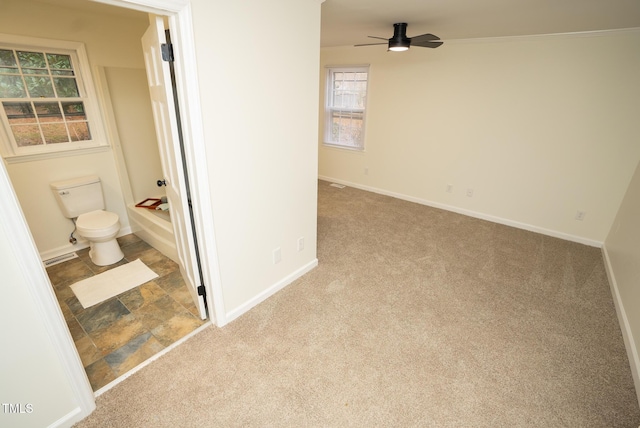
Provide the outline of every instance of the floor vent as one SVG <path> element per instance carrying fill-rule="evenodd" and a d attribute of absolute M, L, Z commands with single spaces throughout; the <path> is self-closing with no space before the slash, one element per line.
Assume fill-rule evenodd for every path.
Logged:
<path fill-rule="evenodd" d="M 46 260 L 43 262 L 46 268 L 63 262 L 64 262 L 78 257 L 76 253 L 75 252 L 71 253 L 70 253 L 59 256 Z"/>
<path fill-rule="evenodd" d="M 341 189 L 345 188 L 346 186 L 341 184 L 335 183 L 331 183 L 330 186 L 335 187 Z"/>

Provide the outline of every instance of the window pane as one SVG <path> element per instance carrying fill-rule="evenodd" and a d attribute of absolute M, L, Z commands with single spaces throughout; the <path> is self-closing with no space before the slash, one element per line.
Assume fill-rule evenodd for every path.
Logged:
<path fill-rule="evenodd" d="M 84 108 L 84 104 L 81 102 L 63 102 L 62 106 L 65 116 L 67 120 L 87 120 Z"/>
<path fill-rule="evenodd" d="M 23 68 L 22 70 L 23 74 L 37 75 L 44 76 L 49 76 L 49 74 L 48 70 L 44 69 L 25 69 Z"/>
<path fill-rule="evenodd" d="M 51 74 L 56 75 L 70 76 L 74 76 L 74 74 L 73 70 L 51 70 Z"/>
<path fill-rule="evenodd" d="M 71 70 L 72 68 L 71 63 L 70 56 L 66 55 L 56 54 L 47 54 L 47 58 L 49 65 L 50 69 L 64 69 Z"/>
<path fill-rule="evenodd" d="M 11 129 L 14 135 L 17 145 L 21 147 L 39 145 L 43 144 L 42 138 L 40 134 L 39 125 L 12 125 Z"/>
<path fill-rule="evenodd" d="M 75 78 L 54 77 L 53 79 L 57 93 L 58 97 L 65 97 L 69 98 L 72 97 L 74 98 L 79 97 L 79 94 Z"/>
<path fill-rule="evenodd" d="M 36 122 L 35 115 L 32 108 L 31 103 L 21 103 L 3 102 L 3 106 L 5 110 L 8 120 L 11 125 L 15 124 L 34 123 Z"/>
<path fill-rule="evenodd" d="M 16 68 L 2 67 L 0 67 L 0 74 L 18 74 L 19 72 L 20 71 Z"/>
<path fill-rule="evenodd" d="M 66 127 L 63 122 L 56 124 L 42 124 L 41 126 L 44 137 L 47 144 L 53 144 L 58 143 L 69 142 Z"/>
<path fill-rule="evenodd" d="M 88 123 L 86 122 L 71 122 L 68 123 L 70 138 L 71 136 L 71 141 L 86 141 L 91 139 L 91 136 Z"/>
<path fill-rule="evenodd" d="M 17 51 L 18 59 L 22 68 L 46 68 L 46 64 L 45 59 L 43 53 L 37 52 L 33 52 Z"/>
<path fill-rule="evenodd" d="M 51 80 L 49 77 L 24 76 L 24 78 L 27 85 L 28 91 L 30 96 L 34 98 L 43 97 L 49 98 L 54 97 L 54 93 Z"/>
<path fill-rule="evenodd" d="M 0 75 L 0 98 L 25 98 L 26 94 L 23 83 L 22 78 L 18 76 Z"/>
<path fill-rule="evenodd" d="M 332 140 L 351 147 L 360 147 L 363 121 L 362 115 L 354 114 L 350 112 L 332 112 L 332 127 L 331 132 Z"/>
<path fill-rule="evenodd" d="M 332 106 L 337 107 L 353 109 L 353 108 L 364 109 L 366 96 L 367 73 L 357 72 L 337 72 L 333 74 L 333 93 Z"/>
<path fill-rule="evenodd" d="M 57 102 L 39 103 L 34 103 L 35 108 L 38 118 L 41 123 L 48 122 L 62 122 L 63 119 L 59 104 Z"/>
<path fill-rule="evenodd" d="M 12 50 L 0 50 L 0 66 L 4 66 L 15 67 L 17 66 L 14 55 Z"/>

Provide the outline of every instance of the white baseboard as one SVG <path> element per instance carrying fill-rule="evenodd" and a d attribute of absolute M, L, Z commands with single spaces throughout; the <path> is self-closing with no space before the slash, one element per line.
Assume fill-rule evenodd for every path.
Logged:
<path fill-rule="evenodd" d="M 316 258 L 276 283 L 245 303 L 234 309 L 226 313 L 226 320 L 225 324 L 230 322 L 247 312 L 288 285 L 314 268 L 318 265 L 318 260 Z"/>
<path fill-rule="evenodd" d="M 88 241 L 78 239 L 77 244 L 73 245 L 69 243 L 69 244 L 53 249 L 48 250 L 40 253 L 40 257 L 43 262 L 50 259 L 80 250 L 88 247 L 89 245 Z"/>
<path fill-rule="evenodd" d="M 49 428 L 64 428 L 73 426 L 76 423 L 87 417 L 89 413 L 83 414 L 81 407 L 77 407 L 56 421 L 49 425 Z"/>
<path fill-rule="evenodd" d="M 492 222 L 557 238 L 598 248 L 602 248 L 604 242 L 588 239 L 583 237 L 572 235 L 557 231 L 551 230 L 528 224 L 490 215 L 449 205 L 431 201 L 407 195 L 347 181 L 324 176 L 318 176 L 320 180 L 342 184 L 347 186 L 412 202 L 480 219 Z"/>
<path fill-rule="evenodd" d="M 638 355 L 637 348 L 620 295 L 615 277 L 606 246 L 603 246 L 602 251 L 605 262 L 605 267 L 608 278 L 617 315 L 629 361 L 637 397 L 640 405 L 640 359 Z"/>

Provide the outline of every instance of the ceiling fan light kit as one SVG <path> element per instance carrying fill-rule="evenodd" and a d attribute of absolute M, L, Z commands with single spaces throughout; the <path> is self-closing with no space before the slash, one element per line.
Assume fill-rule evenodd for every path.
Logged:
<path fill-rule="evenodd" d="M 411 41 L 411 39 L 406 36 L 407 23 L 395 23 L 394 26 L 394 33 L 393 37 L 388 40 L 388 51 L 393 51 L 397 52 L 401 51 L 405 51 L 409 49 Z"/>
<path fill-rule="evenodd" d="M 388 51 L 392 51 L 396 52 L 408 50 L 412 45 L 415 46 L 431 48 L 437 48 L 443 44 L 439 37 L 428 33 L 410 38 L 406 36 L 407 23 L 394 23 L 394 35 L 388 39 L 382 37 L 372 36 L 367 37 L 379 39 L 387 40 L 387 43 L 375 43 L 354 45 L 357 47 L 361 46 L 380 45 L 388 44 Z"/>

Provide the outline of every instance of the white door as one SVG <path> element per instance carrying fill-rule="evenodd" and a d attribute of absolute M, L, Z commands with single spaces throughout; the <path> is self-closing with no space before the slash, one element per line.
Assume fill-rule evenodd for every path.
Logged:
<path fill-rule="evenodd" d="M 185 173 L 183 166 L 169 64 L 162 59 L 161 44 L 166 42 L 163 19 L 159 17 L 152 17 L 150 26 L 142 38 L 143 49 L 156 131 L 166 186 L 166 193 L 175 237 L 180 269 L 186 283 L 198 308 L 202 319 L 206 319 L 206 310 L 203 296 L 198 295 L 199 275 L 187 191 Z"/>

